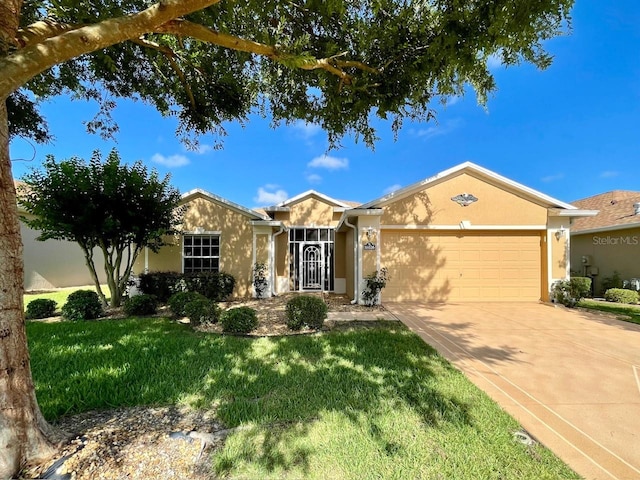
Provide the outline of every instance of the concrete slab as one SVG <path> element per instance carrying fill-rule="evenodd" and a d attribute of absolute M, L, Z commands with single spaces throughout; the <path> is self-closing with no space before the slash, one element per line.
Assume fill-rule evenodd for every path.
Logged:
<path fill-rule="evenodd" d="M 627 480 L 640 479 L 640 326 L 617 320 L 611 316 L 541 304 L 487 303 L 434 305 L 411 303 L 385 304 L 388 310 L 447 358 L 521 423 L 524 428 L 587 479 Z"/>

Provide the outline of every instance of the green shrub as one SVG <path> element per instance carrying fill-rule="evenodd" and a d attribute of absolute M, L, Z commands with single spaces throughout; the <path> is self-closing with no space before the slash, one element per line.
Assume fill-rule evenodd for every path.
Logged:
<path fill-rule="evenodd" d="M 49 299 L 35 299 L 27 304 L 26 315 L 26 319 L 39 319 L 46 318 L 54 316 L 57 305 L 56 301 Z"/>
<path fill-rule="evenodd" d="M 569 280 L 558 281 L 553 285 L 551 295 L 554 302 L 559 303 L 572 308 L 583 298 L 589 295 L 591 290 L 591 279 L 587 277 L 574 277 Z"/>
<path fill-rule="evenodd" d="M 127 299 L 123 305 L 123 310 L 127 316 L 142 315 L 154 315 L 157 311 L 158 303 L 155 296 L 147 294 L 140 295 L 137 295 Z"/>
<path fill-rule="evenodd" d="M 286 310 L 287 324 L 288 328 L 292 330 L 299 330 L 305 325 L 312 329 L 317 330 L 322 328 L 324 321 L 327 317 L 328 308 L 324 301 L 318 297 L 307 295 L 301 295 L 292 298 L 287 302 L 285 312 Z"/>
<path fill-rule="evenodd" d="M 623 288 L 623 281 L 618 271 L 614 271 L 610 277 L 604 277 L 602 280 L 602 291 L 605 292 L 611 289 L 619 289 Z"/>
<path fill-rule="evenodd" d="M 138 287 L 143 294 L 154 295 L 157 299 L 159 301 L 164 303 L 175 293 L 183 290 L 182 277 L 184 276 L 180 273 L 170 272 L 150 272 L 139 275 L 139 287 Z"/>
<path fill-rule="evenodd" d="M 264 297 L 268 287 L 268 282 L 267 273 L 268 275 L 267 265 L 263 263 L 255 263 L 253 269 L 253 284 L 256 297 L 259 299 Z"/>
<path fill-rule="evenodd" d="M 236 281 L 232 275 L 224 272 L 198 272 L 200 273 L 185 274 L 182 279 L 184 284 L 184 290 L 200 293 L 207 298 L 216 302 L 224 301 L 232 295 Z"/>
<path fill-rule="evenodd" d="M 196 292 L 181 291 L 183 292 L 178 292 L 172 295 L 167 302 L 170 309 L 175 316 L 182 317 L 186 316 L 185 310 L 185 306 L 189 303 L 193 301 L 207 298 Z"/>
<path fill-rule="evenodd" d="M 96 292 L 92 290 L 77 290 L 69 295 L 65 304 L 61 309 L 62 315 L 65 319 L 73 321 L 96 319 L 103 315 L 103 310 L 98 296 Z"/>
<path fill-rule="evenodd" d="M 233 308 L 226 311 L 222 314 L 220 319 L 224 332 L 235 333 L 248 333 L 252 331 L 257 327 L 258 323 L 257 315 L 255 310 L 249 307 L 244 306 L 242 307 Z"/>
<path fill-rule="evenodd" d="M 606 300 L 612 302 L 630 304 L 634 304 L 638 303 L 639 299 L 638 291 L 631 290 L 619 288 L 611 288 L 606 291 L 604 296 Z"/>
<path fill-rule="evenodd" d="M 220 317 L 220 312 L 221 310 L 215 302 L 197 294 L 201 298 L 197 298 L 187 303 L 184 307 L 184 315 L 189 318 L 191 326 L 195 327 L 201 324 L 217 323 Z"/>
<path fill-rule="evenodd" d="M 371 306 L 376 305 L 379 301 L 379 295 L 383 288 L 385 288 L 387 283 L 390 279 L 386 268 L 382 268 L 381 270 L 371 273 L 364 279 L 365 285 L 362 294 L 363 299 L 366 305 Z"/>

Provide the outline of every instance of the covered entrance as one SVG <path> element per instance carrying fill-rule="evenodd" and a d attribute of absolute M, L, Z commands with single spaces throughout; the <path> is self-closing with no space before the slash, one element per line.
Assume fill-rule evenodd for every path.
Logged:
<path fill-rule="evenodd" d="M 334 243 L 335 233 L 333 228 L 290 228 L 289 235 L 290 270 L 291 291 L 334 291 Z"/>

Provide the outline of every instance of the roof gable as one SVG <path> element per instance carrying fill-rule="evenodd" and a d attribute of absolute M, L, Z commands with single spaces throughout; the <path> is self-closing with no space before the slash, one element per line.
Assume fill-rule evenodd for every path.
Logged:
<path fill-rule="evenodd" d="M 193 199 L 198 197 L 202 197 L 212 202 L 246 216 L 253 220 L 270 220 L 267 216 L 238 204 L 217 195 L 201 189 L 194 189 L 187 192 L 182 195 L 182 202 L 187 203 Z"/>
<path fill-rule="evenodd" d="M 332 206 L 337 207 L 348 208 L 352 208 L 352 204 L 339 200 L 335 199 L 314 190 L 308 190 L 300 194 L 290 198 L 276 205 L 277 208 L 287 207 L 305 200 L 310 197 L 315 197 Z"/>
<path fill-rule="evenodd" d="M 456 166 L 432 176 L 362 205 L 360 208 L 367 208 L 382 207 L 413 194 L 465 172 L 517 195 L 530 200 L 533 202 L 546 207 L 552 207 L 570 210 L 578 210 L 575 206 L 561 201 L 514 181 L 500 175 L 494 172 L 479 166 L 471 162 L 465 162 Z"/>

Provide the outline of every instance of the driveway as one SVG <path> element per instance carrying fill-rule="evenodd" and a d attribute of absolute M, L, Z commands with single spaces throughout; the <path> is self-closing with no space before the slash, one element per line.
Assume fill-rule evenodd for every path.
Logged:
<path fill-rule="evenodd" d="M 640 479 L 640 326 L 616 320 L 613 316 L 539 304 L 502 304 L 498 303 L 433 305 L 409 303 L 392 303 L 384 305 L 411 329 L 453 363 L 521 423 L 530 434 L 553 451 L 577 472 L 588 479 Z"/>

